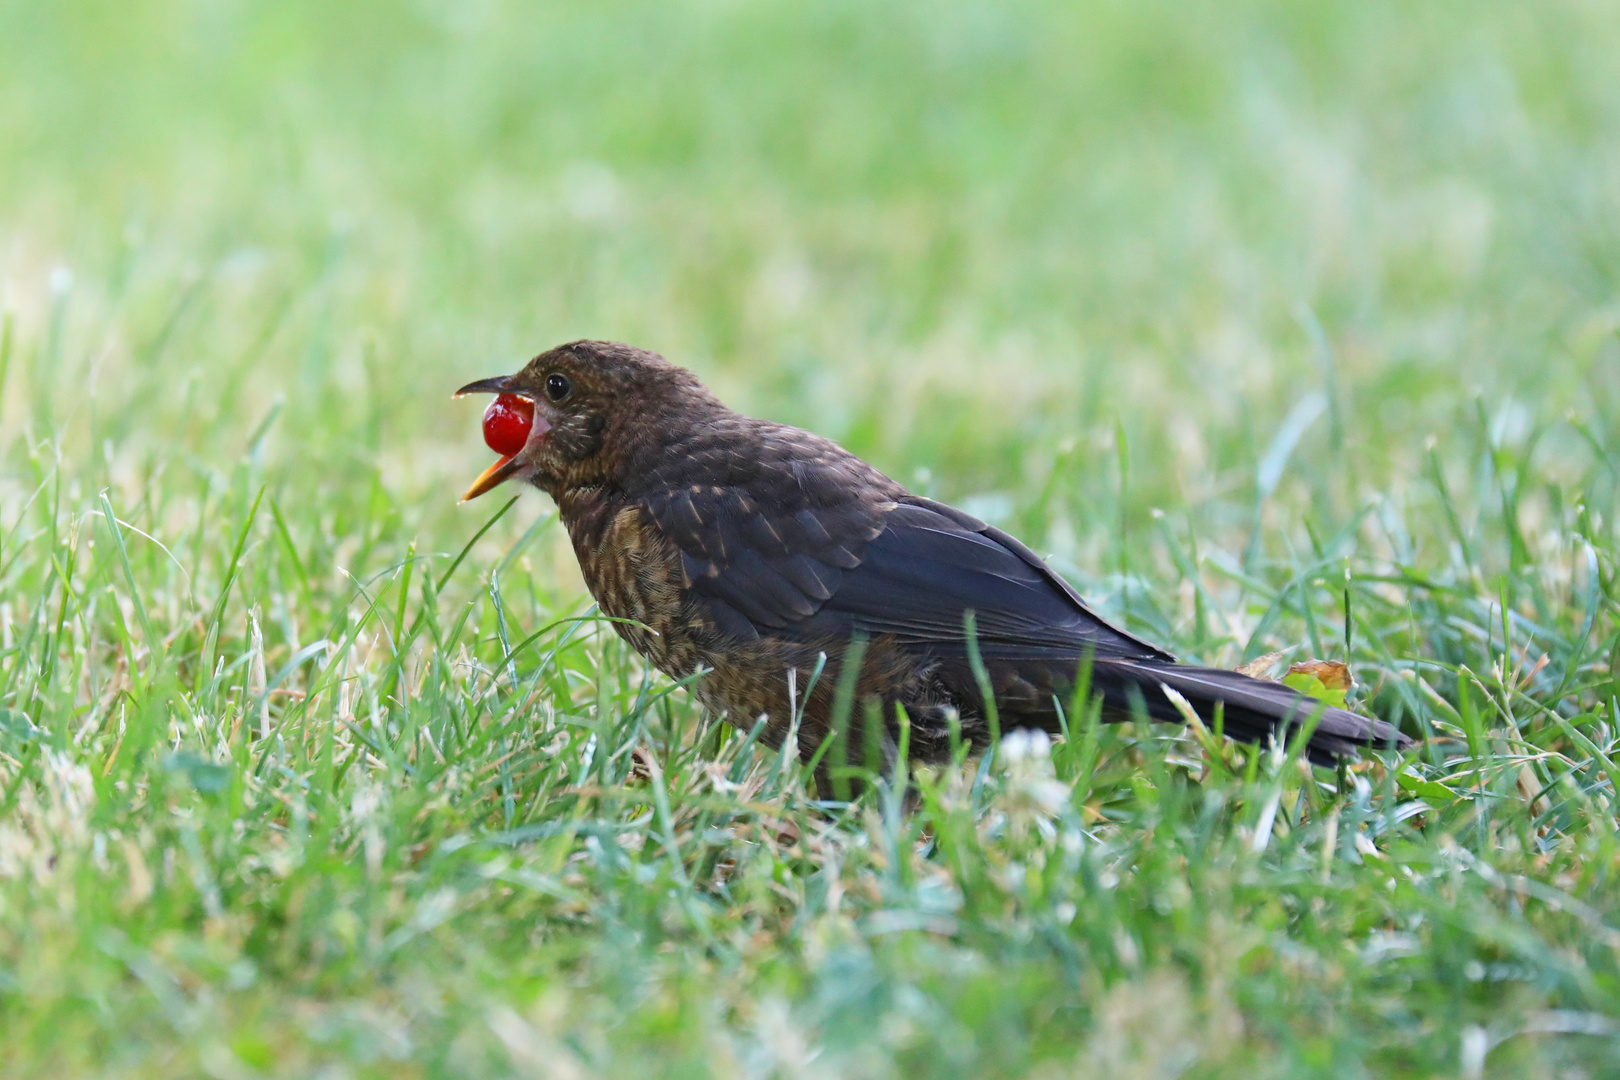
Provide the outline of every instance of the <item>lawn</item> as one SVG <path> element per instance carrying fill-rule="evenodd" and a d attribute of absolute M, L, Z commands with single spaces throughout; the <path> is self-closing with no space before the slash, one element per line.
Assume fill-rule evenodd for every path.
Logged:
<path fill-rule="evenodd" d="M 0 1 L 0 1077 L 1430 1077 L 1620 1077 L 1620 505 L 1620 7 L 1590 0 L 1386 2 L 633 2 Z M 1349 662 L 1355 707 L 1400 723 L 1422 745 L 1334 771 L 1162 725 L 1089 725 L 913 777 L 920 805 L 905 814 L 891 784 L 848 807 L 819 803 L 799 766 L 703 715 L 683 688 L 645 669 L 595 616 L 552 504 L 536 491 L 455 502 L 490 456 L 457 386 L 584 335 L 636 342 L 692 368 L 736 408 L 826 433 L 919 491 L 958 504 L 1024 538 L 1113 618 L 1195 660 L 1234 667 L 1272 653 Z"/>

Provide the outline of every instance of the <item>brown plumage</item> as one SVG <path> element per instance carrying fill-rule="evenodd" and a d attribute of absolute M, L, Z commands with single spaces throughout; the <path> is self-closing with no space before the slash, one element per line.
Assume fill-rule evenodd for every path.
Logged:
<path fill-rule="evenodd" d="M 976 751 L 986 747 L 991 733 L 969 649 L 968 613 L 1002 726 L 1058 731 L 1084 657 L 1108 720 L 1141 712 L 1156 720 L 1181 721 L 1167 686 L 1207 719 L 1224 702 L 1225 732 L 1255 742 L 1309 718 L 1317 706 L 1285 686 L 1226 671 L 1178 664 L 1169 653 L 1097 617 L 1066 582 L 1016 539 L 954 508 L 918 496 L 830 441 L 796 428 L 740 416 L 727 408 L 689 373 L 652 353 L 621 344 L 581 340 L 543 353 L 516 374 L 472 383 L 460 392 L 512 393 L 535 402 L 535 421 L 525 447 L 480 476 L 468 499 L 512 477 L 532 482 L 555 499 L 591 592 L 623 638 L 661 670 L 680 679 L 706 668 L 694 687 L 704 705 L 746 731 L 764 716 L 763 742 L 779 747 L 799 711 L 798 750 L 808 760 L 828 737 L 844 662 L 861 645 L 844 747 L 875 747 L 887 764 L 898 749 L 896 704 L 906 710 L 912 758 L 938 762 L 950 752 L 952 724 Z M 1390 724 L 1331 707 L 1319 718 L 1306 750 L 1318 763 L 1353 754 L 1357 746 L 1407 743 Z M 881 731 L 864 726 L 870 716 L 882 717 Z"/>

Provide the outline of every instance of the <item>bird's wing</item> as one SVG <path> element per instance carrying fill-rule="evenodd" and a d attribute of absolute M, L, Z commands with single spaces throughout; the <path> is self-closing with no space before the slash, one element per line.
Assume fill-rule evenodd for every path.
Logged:
<path fill-rule="evenodd" d="M 959 647 L 966 643 L 965 614 L 974 612 L 977 640 L 987 658 L 1071 659 L 1092 651 L 1099 658 L 1172 660 L 1165 652 L 1107 623 L 1086 607 L 1074 590 L 1019 541 L 954 508 L 872 483 L 873 473 L 840 476 L 838 459 L 805 461 L 802 456 L 787 463 L 763 461 L 748 483 L 667 485 L 641 500 L 653 520 L 678 550 L 687 582 L 723 633 L 742 641 L 765 635 L 824 642 L 846 641 L 856 634 L 891 637 L 901 644 Z"/>
<path fill-rule="evenodd" d="M 844 573 L 841 587 L 808 622 L 807 629 L 817 633 L 887 635 L 904 644 L 939 646 L 965 645 L 965 613 L 974 612 L 976 640 L 986 659 L 1072 660 L 1090 651 L 1096 658 L 1173 660 L 1168 653 L 1110 624 L 1087 607 L 1072 587 L 1018 540 L 952 507 L 908 495 L 886 517 L 883 530 L 867 547 L 860 564 Z"/>
<path fill-rule="evenodd" d="M 669 475 L 657 475 L 638 501 L 677 551 L 687 585 L 723 633 L 742 641 L 785 631 L 814 617 L 844 586 L 844 575 L 860 565 L 870 542 L 882 532 L 884 519 L 904 489 L 830 442 L 797 429 L 738 420 L 749 425 L 745 433 L 717 430 L 710 441 L 696 442 L 669 464 Z M 751 453 L 744 458 L 724 442 L 728 435 L 746 434 Z"/>

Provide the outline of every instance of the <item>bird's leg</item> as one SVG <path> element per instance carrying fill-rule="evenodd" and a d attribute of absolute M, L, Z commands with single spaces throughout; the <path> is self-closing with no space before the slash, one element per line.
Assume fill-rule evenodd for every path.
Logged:
<path fill-rule="evenodd" d="M 851 710 L 851 715 L 831 728 L 822 727 L 819 737 L 809 741 L 801 738 L 801 756 L 807 763 L 814 762 L 814 777 L 819 798 L 851 803 L 859 798 L 869 785 L 894 774 L 899 752 L 895 702 L 886 702 L 876 695 L 866 695 L 859 710 Z"/>

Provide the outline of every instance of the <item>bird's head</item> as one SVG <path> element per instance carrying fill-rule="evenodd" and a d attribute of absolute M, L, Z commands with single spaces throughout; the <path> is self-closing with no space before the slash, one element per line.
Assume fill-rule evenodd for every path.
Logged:
<path fill-rule="evenodd" d="M 485 442 L 501 457 L 477 478 L 461 499 L 471 500 L 514 477 L 534 483 L 554 496 L 570 488 L 608 483 L 626 461 L 669 432 L 671 424 L 693 414 L 693 407 L 719 405 L 690 373 L 645 350 L 612 342 L 576 341 L 541 353 L 515 374 L 482 379 L 460 388 L 455 397 L 484 392 L 499 395 L 484 413 Z"/>

